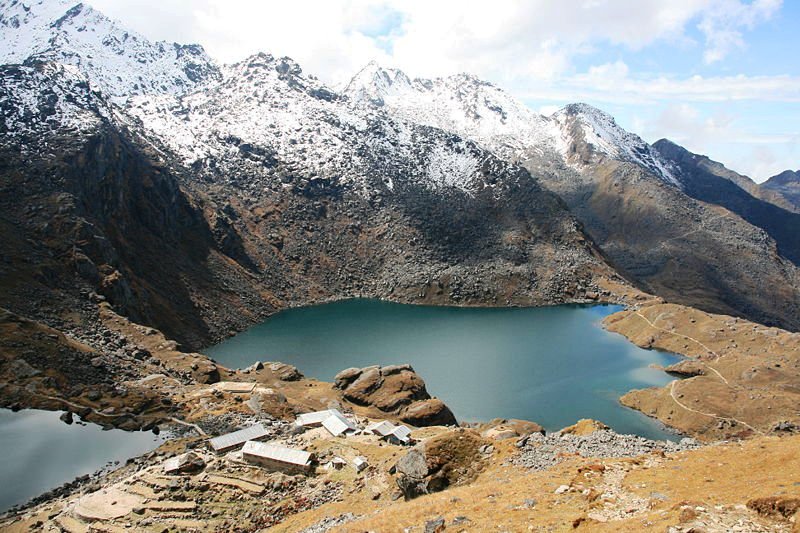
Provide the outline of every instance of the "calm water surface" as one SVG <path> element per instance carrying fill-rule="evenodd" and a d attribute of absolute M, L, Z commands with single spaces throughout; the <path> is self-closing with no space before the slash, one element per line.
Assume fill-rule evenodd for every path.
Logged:
<path fill-rule="evenodd" d="M 352 300 L 285 311 L 205 352 L 226 367 L 245 367 L 256 361 L 281 361 L 295 365 L 308 376 L 329 381 L 343 368 L 408 363 L 425 379 L 429 392 L 445 401 L 460 420 L 488 420 L 494 418 L 518 418 L 536 421 L 552 432 L 583 418 L 598 419 L 620 432 L 662 439 L 676 437 L 657 422 L 618 403 L 618 398 L 631 389 L 665 385 L 673 378 L 649 365 L 668 365 L 680 360 L 675 354 L 643 350 L 619 335 L 604 331 L 599 321 L 622 308 L 615 306 L 562 306 L 543 308 L 462 308 L 401 305 L 373 300 Z"/>
<path fill-rule="evenodd" d="M 101 427 L 93 424 L 81 425 L 76 423 L 68 425 L 59 420 L 59 412 L 24 410 L 16 413 L 5 409 L 0 409 L 0 483 L 0 512 L 68 482 L 81 475 L 93 473 L 114 461 L 123 461 L 156 448 L 164 439 L 147 432 L 127 432 L 120 430 L 103 431 Z"/>

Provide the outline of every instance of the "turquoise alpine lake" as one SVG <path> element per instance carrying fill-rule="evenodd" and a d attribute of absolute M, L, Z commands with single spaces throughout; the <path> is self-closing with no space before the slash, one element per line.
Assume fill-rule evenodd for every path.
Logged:
<path fill-rule="evenodd" d="M 0 408 L 0 481 L 0 513 L 14 505 L 23 503 L 34 497 L 83 475 L 93 473 L 117 461 L 122 461 L 154 449 L 165 440 L 149 432 L 128 432 L 116 429 L 105 431 L 99 426 L 92 424 L 74 423 L 69 426 L 59 419 L 60 412 L 26 410 L 15 412 Z"/>
<path fill-rule="evenodd" d="M 622 309 L 618 306 L 561 306 L 538 308 L 466 308 L 405 305 L 373 300 L 358 299 L 282 311 L 260 324 L 204 351 L 222 365 L 240 369 L 258 361 L 280 361 L 297 366 L 305 375 L 329 382 L 343 368 L 410 363 L 425 381 L 430 394 L 444 400 L 459 420 L 486 421 L 495 418 L 517 418 L 535 421 L 552 432 L 584 418 L 598 419 L 619 432 L 659 439 L 678 438 L 658 422 L 619 404 L 619 397 L 631 389 L 665 385 L 674 378 L 652 365 L 666 366 L 681 359 L 674 354 L 641 349 L 618 334 L 607 332 L 600 324 L 603 318 Z"/>

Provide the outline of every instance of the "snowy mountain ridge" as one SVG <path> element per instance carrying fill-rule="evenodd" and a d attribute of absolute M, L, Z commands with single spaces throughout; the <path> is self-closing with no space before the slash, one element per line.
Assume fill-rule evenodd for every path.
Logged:
<path fill-rule="evenodd" d="M 200 46 L 161 42 L 152 42 L 137 33 L 130 31 L 86 4 L 67 0 L 36 0 L 30 3 L 17 0 L 0 0 L 0 64 L 22 63 L 31 57 L 76 66 L 86 75 L 94 89 L 99 89 L 116 103 L 124 104 L 130 96 L 168 93 L 181 94 L 220 78 L 219 68 Z"/>
<path fill-rule="evenodd" d="M 592 146 L 596 154 L 637 164 L 643 167 L 667 183 L 680 187 L 674 168 L 639 137 L 619 127 L 611 116 L 587 104 L 571 104 L 548 117 L 535 113 L 524 104 L 498 87 L 468 74 L 459 74 L 444 78 L 428 79 L 412 79 L 400 70 L 383 68 L 373 61 L 353 77 L 343 93 L 358 105 L 384 108 L 391 114 L 410 121 L 444 129 L 475 141 L 503 157 L 516 160 L 531 152 L 563 158 L 567 164 L 581 170 L 581 160 L 570 156 L 571 148 L 579 138 Z"/>
<path fill-rule="evenodd" d="M 203 168 L 242 164 L 249 175 L 254 177 L 279 164 L 287 184 L 298 177 L 307 186 L 336 187 L 346 185 L 361 189 L 366 195 L 377 188 L 392 191 L 398 178 L 433 188 L 453 188 L 468 192 L 478 185 L 481 167 L 486 155 L 471 143 L 458 140 L 446 132 L 428 129 L 387 116 L 384 111 L 353 107 L 313 77 L 307 77 L 293 60 L 261 53 L 222 69 L 222 81 L 187 95 L 169 94 L 132 98 L 127 110 L 184 160 L 185 164 Z M 222 179 L 241 174 L 241 170 L 215 173 Z"/>
<path fill-rule="evenodd" d="M 459 74 L 445 78 L 427 79 L 411 79 L 402 71 L 395 69 L 384 69 L 372 61 L 354 77 L 342 93 L 357 105 L 369 105 L 385 109 L 391 114 L 409 121 L 447 130 L 480 143 L 505 157 L 512 158 L 521 151 L 533 147 L 543 150 L 562 152 L 566 149 L 555 124 L 538 114 L 494 85 L 468 74 Z"/>
<path fill-rule="evenodd" d="M 373 61 L 358 73 L 340 95 L 310 76 L 304 76 L 299 66 L 288 58 L 276 59 L 268 54 L 259 54 L 234 65 L 218 66 L 200 46 L 154 42 L 126 29 L 88 5 L 70 0 L 35 0 L 29 4 L 16 0 L 0 0 L 0 63 L 53 62 L 73 66 L 87 78 L 89 90 L 100 91 L 133 116 L 190 164 L 211 157 L 222 158 L 231 148 L 223 139 L 239 139 L 242 143 L 257 145 L 286 161 L 319 166 L 309 174 L 329 172 L 325 169 L 335 164 L 337 179 L 351 182 L 365 153 L 348 150 L 344 138 L 377 122 L 390 122 L 394 138 L 373 141 L 403 152 L 403 157 L 417 157 L 409 144 L 419 141 L 412 124 L 446 131 L 473 142 L 512 162 L 534 155 L 544 159 L 561 160 L 580 171 L 587 167 L 583 157 L 573 157 L 575 142 L 586 141 L 597 155 L 636 163 L 669 184 L 680 186 L 673 169 L 643 140 L 619 127 L 610 116 L 585 104 L 573 104 L 546 118 L 499 88 L 468 74 L 432 79 L 412 79 L 400 70 L 384 69 Z M 428 153 L 441 155 L 439 163 L 431 163 L 427 183 L 466 189 L 481 161 L 464 159 L 468 149 L 451 153 L 443 148 Z"/>

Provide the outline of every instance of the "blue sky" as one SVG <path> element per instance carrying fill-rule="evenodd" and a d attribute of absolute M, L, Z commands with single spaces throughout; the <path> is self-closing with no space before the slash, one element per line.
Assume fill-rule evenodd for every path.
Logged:
<path fill-rule="evenodd" d="M 755 91 L 742 98 L 726 98 L 726 83 L 719 83 L 719 101 L 708 102 L 683 93 L 638 103 L 636 98 L 620 102 L 612 90 L 589 96 L 584 100 L 613 114 L 621 125 L 652 142 L 662 137 L 667 137 L 684 145 L 691 150 L 708 155 L 760 181 L 786 168 L 800 169 L 800 92 L 796 87 L 783 98 L 774 99 Z M 743 44 L 720 59 L 709 63 L 704 60 L 704 37 L 697 27 L 699 20 L 695 19 L 686 25 L 685 42 L 659 41 L 639 49 L 604 42 L 595 44 L 589 53 L 576 55 L 573 68 L 576 73 L 585 72 L 597 65 L 624 63 L 628 71 L 627 76 L 643 80 L 665 77 L 678 81 L 697 75 L 707 79 L 741 76 L 773 78 L 800 76 L 800 61 L 796 60 L 800 47 L 800 2 L 784 2 L 774 16 L 742 32 Z M 557 107 L 564 104 L 563 98 L 533 98 L 524 99 L 533 108 Z"/>
<path fill-rule="evenodd" d="M 468 71 L 507 90 L 535 109 L 546 113 L 570 102 L 584 101 L 612 113 L 621 125 L 652 142 L 665 136 L 760 181 L 783 170 L 800 168 L 800 2 L 795 0 L 462 0 L 312 0 L 274 1 L 236 0 L 89 0 L 96 7 L 150 38 L 202 44 L 217 59 L 231 63 L 259 51 L 292 57 L 313 74 L 337 88 L 371 60 L 406 71 L 410 76 L 433 77 Z"/>

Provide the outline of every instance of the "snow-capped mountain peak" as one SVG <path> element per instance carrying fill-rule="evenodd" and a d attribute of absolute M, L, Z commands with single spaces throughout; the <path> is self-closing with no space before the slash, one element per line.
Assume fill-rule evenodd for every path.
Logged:
<path fill-rule="evenodd" d="M 514 160 L 536 156 L 548 158 L 561 157 L 568 164 L 580 170 L 585 162 L 583 158 L 572 156 L 576 143 L 585 142 L 594 155 L 638 164 L 664 181 L 680 187 L 680 183 L 675 177 L 676 170 L 642 139 L 618 126 L 611 115 L 586 104 L 572 104 L 548 117 L 536 113 L 519 100 L 492 84 L 469 74 L 458 74 L 444 78 L 426 79 L 412 79 L 400 70 L 383 68 L 373 61 L 359 72 L 343 92 L 354 104 L 380 107 L 402 119 L 447 130 L 474 141 L 503 157 Z"/>
<path fill-rule="evenodd" d="M 503 156 L 513 158 L 521 151 L 532 146 L 554 148 L 553 141 L 556 136 L 545 118 L 533 112 L 523 104 L 497 87 L 472 75 L 464 73 L 436 79 L 411 78 L 402 71 L 395 69 L 386 69 L 373 62 L 359 72 L 344 89 L 344 94 L 357 105 L 371 105 L 385 108 L 388 112 L 405 120 L 450 131 L 481 144 Z"/>
<path fill-rule="evenodd" d="M 595 153 L 607 157 L 638 164 L 669 184 L 680 187 L 682 183 L 676 178 L 677 169 L 660 155 L 654 148 L 639 137 L 619 126 L 611 115 L 593 106 L 583 103 L 574 103 L 566 106 L 552 115 L 550 119 L 556 121 L 560 127 L 573 142 L 577 139 L 591 145 Z"/>
<path fill-rule="evenodd" d="M 16 0 L 0 0 L 0 64 L 21 63 L 32 57 L 45 61 L 52 61 L 75 66 L 88 77 L 94 89 L 99 89 L 118 103 L 124 103 L 131 95 L 169 93 L 180 94 L 190 91 L 205 83 L 219 79 L 219 69 L 199 45 L 180 45 L 175 43 L 153 42 L 138 34 L 128 30 L 88 5 L 68 0 L 38 0 L 27 3 Z"/>
<path fill-rule="evenodd" d="M 384 69 L 376 61 L 372 61 L 357 73 L 343 91 L 353 102 L 369 102 L 378 106 L 383 106 L 385 102 L 384 98 L 393 93 L 404 92 L 410 89 L 412 81 L 404 72 L 398 69 Z"/>

